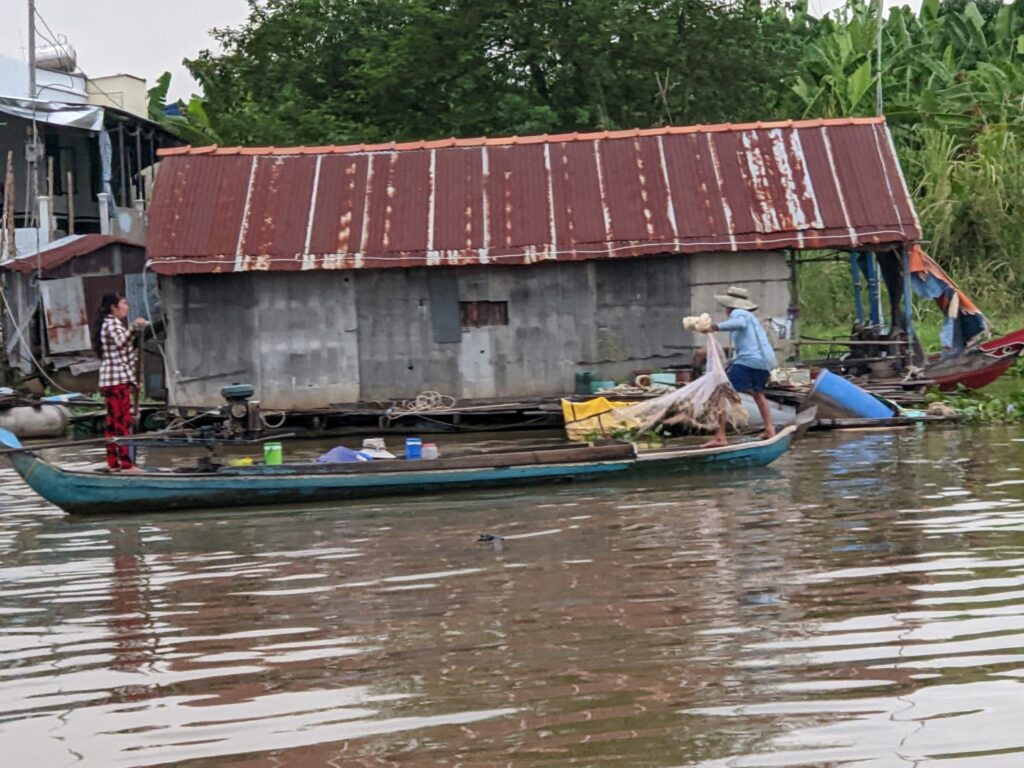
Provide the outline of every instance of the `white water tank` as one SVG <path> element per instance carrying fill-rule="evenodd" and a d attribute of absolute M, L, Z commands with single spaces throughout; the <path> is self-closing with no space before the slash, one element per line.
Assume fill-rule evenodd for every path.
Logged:
<path fill-rule="evenodd" d="M 0 410 L 0 427 L 9 430 L 22 439 L 57 437 L 63 436 L 68 427 L 70 415 L 68 410 L 61 405 L 46 404 L 38 406 L 17 406 Z"/>
<path fill-rule="evenodd" d="M 73 73 L 77 70 L 77 55 L 75 49 L 64 38 L 58 37 L 59 44 L 55 46 L 51 45 L 42 46 L 36 50 L 36 68 L 54 72 Z"/>

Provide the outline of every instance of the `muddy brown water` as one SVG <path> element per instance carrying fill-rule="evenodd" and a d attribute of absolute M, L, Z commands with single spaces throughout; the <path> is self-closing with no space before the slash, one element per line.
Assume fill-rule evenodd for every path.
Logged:
<path fill-rule="evenodd" d="M 647 485 L 596 484 L 301 508 L 85 519 L 70 518 L 38 499 L 5 467 L 0 470 L 0 763 L 5 766 L 519 766 L 814 766 L 992 768 L 1024 767 L 1024 429 L 932 428 L 811 435 L 771 468 Z M 505 538 L 478 544 L 481 532 Z"/>

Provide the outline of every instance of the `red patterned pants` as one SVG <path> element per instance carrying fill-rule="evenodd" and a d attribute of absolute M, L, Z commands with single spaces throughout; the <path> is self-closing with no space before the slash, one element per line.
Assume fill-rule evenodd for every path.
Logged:
<path fill-rule="evenodd" d="M 126 383 L 101 389 L 106 405 L 105 438 L 130 436 L 132 428 L 132 406 L 131 401 L 132 385 Z M 128 469 L 133 466 L 128 445 L 107 442 L 107 466 L 112 469 Z"/>

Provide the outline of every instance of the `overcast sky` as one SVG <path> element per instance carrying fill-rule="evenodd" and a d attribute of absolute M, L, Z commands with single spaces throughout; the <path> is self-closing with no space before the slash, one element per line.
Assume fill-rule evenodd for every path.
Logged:
<path fill-rule="evenodd" d="M 144 77 L 151 86 L 164 71 L 172 72 L 171 99 L 186 98 L 198 88 L 180 62 L 205 48 L 216 48 L 209 34 L 211 28 L 238 25 L 247 17 L 246 0 L 36 0 L 37 12 L 47 23 L 54 34 L 64 35 L 77 52 L 80 67 L 90 78 L 125 72 Z M 28 19 L 27 0 L 2 0 L 4 22 L 0 24 L 0 51 L 9 57 L 27 61 Z M 37 23 L 40 35 L 51 36 L 44 26 Z"/>
<path fill-rule="evenodd" d="M 184 58 L 193 56 L 202 49 L 216 47 L 208 31 L 213 28 L 238 25 L 246 18 L 247 4 L 244 0 L 36 0 L 37 10 L 54 34 L 64 35 L 78 53 L 79 66 L 90 77 L 127 73 L 144 77 L 150 86 L 163 71 L 172 72 L 171 99 L 186 98 L 198 88 L 181 63 Z M 27 61 L 27 0 L 3 0 L 3 22 L 0 26 L 0 52 L 9 57 Z M 840 4 L 840 0 L 811 0 L 811 12 L 819 14 Z M 39 25 L 41 34 L 50 36 L 46 28 Z M 910 5 L 917 7 L 921 0 L 911 0 Z"/>

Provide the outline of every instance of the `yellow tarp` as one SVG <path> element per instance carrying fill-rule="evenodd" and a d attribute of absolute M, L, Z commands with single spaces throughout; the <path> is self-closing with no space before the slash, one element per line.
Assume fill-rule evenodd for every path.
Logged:
<path fill-rule="evenodd" d="M 582 402 L 573 402 L 562 398 L 561 403 L 566 433 L 569 440 L 582 442 L 595 435 L 610 436 L 613 430 L 635 428 L 641 424 L 640 419 L 624 419 L 614 413 L 614 409 L 628 405 L 631 403 L 609 400 L 604 397 L 598 397 Z"/>

